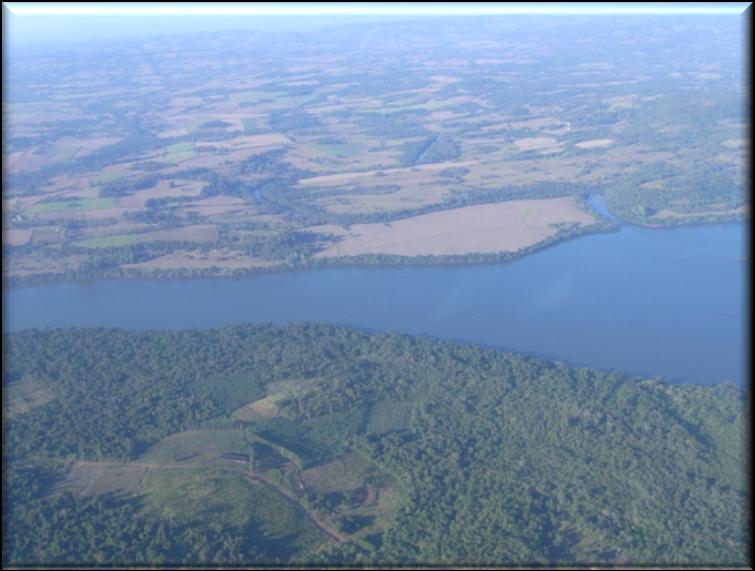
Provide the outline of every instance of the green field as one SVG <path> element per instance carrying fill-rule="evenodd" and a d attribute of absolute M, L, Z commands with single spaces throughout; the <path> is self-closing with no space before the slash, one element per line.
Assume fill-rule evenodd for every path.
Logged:
<path fill-rule="evenodd" d="M 72 200 L 38 203 L 30 207 L 26 212 L 30 214 L 41 214 L 49 212 L 65 211 L 69 212 L 76 211 L 74 212 L 111 208 L 117 207 L 117 199 L 113 197 L 78 199 Z"/>
<path fill-rule="evenodd" d="M 125 172 L 118 170 L 105 170 L 100 173 L 99 180 L 100 184 L 104 184 L 118 180 L 126 176 Z"/>
<path fill-rule="evenodd" d="M 172 144 L 166 146 L 164 160 L 170 163 L 177 163 L 192 159 L 196 157 L 197 153 L 195 149 L 195 144 L 192 140 L 191 142 L 184 142 Z"/>
<path fill-rule="evenodd" d="M 127 245 L 132 244 L 140 240 L 141 236 L 140 234 L 128 234 L 124 235 L 120 235 L 108 236 L 77 241 L 72 243 L 73 246 L 85 248 L 106 248 L 126 246 Z"/>
<path fill-rule="evenodd" d="M 250 133 L 256 133 L 260 130 L 257 120 L 254 118 L 244 118 L 243 123 L 245 132 Z"/>
<path fill-rule="evenodd" d="M 208 514 L 212 514 L 212 520 L 217 527 L 245 530 L 251 540 L 273 551 L 284 548 L 287 552 L 306 549 L 324 540 L 321 534 L 313 524 L 301 517 L 295 508 L 277 494 L 239 475 L 198 469 L 181 470 L 153 470 L 144 478 L 147 491 L 141 516 L 149 519 L 166 520 L 192 525 L 206 525 Z"/>
<path fill-rule="evenodd" d="M 193 141 L 191 142 L 184 142 L 172 144 L 166 146 L 166 154 L 182 153 L 181 152 L 193 151 L 195 147 Z"/>
<path fill-rule="evenodd" d="M 51 161 L 57 163 L 66 163 L 70 162 L 74 159 L 81 149 L 81 146 L 75 145 L 67 145 L 63 147 L 56 150 L 51 157 Z"/>
<path fill-rule="evenodd" d="M 351 157 L 359 153 L 360 149 L 360 146 L 356 144 L 345 143 L 329 144 L 324 144 L 316 143 L 308 146 L 313 149 L 321 153 L 331 156 L 342 158 Z"/>

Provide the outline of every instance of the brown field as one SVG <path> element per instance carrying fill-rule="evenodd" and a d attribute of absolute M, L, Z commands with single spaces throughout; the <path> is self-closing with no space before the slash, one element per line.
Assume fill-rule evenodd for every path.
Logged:
<path fill-rule="evenodd" d="M 348 229 L 334 225 L 311 227 L 311 231 L 334 235 L 341 239 L 315 256 L 324 257 L 355 256 L 363 254 L 388 254 L 404 256 L 433 255 L 462 255 L 472 253 L 514 252 L 542 241 L 557 232 L 553 225 L 564 223 L 587 225 L 594 223 L 594 217 L 578 208 L 573 197 L 533 200 L 519 200 L 465 207 L 407 218 L 388 224 L 360 224 L 352 226 Z"/>
<path fill-rule="evenodd" d="M 13 229 L 3 228 L 3 242 L 12 245 L 17 246 L 26 244 L 30 242 L 32 235 L 32 228 L 23 228 Z"/>
<path fill-rule="evenodd" d="M 71 220 L 84 221 L 98 221 L 112 219 L 120 219 L 127 210 L 123 208 L 116 207 L 112 208 L 105 208 L 77 211 L 53 211 L 35 214 L 34 217 L 41 221 L 52 221 L 63 218 Z"/>
<path fill-rule="evenodd" d="M 24 196 L 5 199 L 2 202 L 3 213 L 8 213 L 12 210 L 25 210 L 32 206 L 38 202 L 47 198 L 47 195 L 41 194 L 38 195 Z"/>
<path fill-rule="evenodd" d="M 555 137 L 529 137 L 514 140 L 513 143 L 520 151 L 537 150 L 547 151 L 562 150 L 563 147 Z"/>
<path fill-rule="evenodd" d="M 246 422 L 256 420 L 262 420 L 278 416 L 279 412 L 277 402 L 278 398 L 271 395 L 248 404 L 236 410 L 232 414 L 233 418 Z"/>
<path fill-rule="evenodd" d="M 194 269 L 207 269 L 214 268 L 231 270 L 236 269 L 244 269 L 261 268 L 273 266 L 275 262 L 248 257 L 240 253 L 220 250 L 211 250 L 207 252 L 191 251 L 179 251 L 164 255 L 148 261 L 130 264 L 124 264 L 122 268 L 144 271 Z"/>
<path fill-rule="evenodd" d="M 747 215 L 750 209 L 746 206 L 742 206 L 738 208 L 730 210 L 713 210 L 701 212 L 683 213 L 679 213 L 669 209 L 662 209 L 653 216 L 654 219 L 669 219 L 690 218 L 700 216 L 731 215 Z"/>
<path fill-rule="evenodd" d="M 31 255 L 12 259 L 3 264 L 4 275 L 20 278 L 47 273 L 63 273 L 77 267 L 89 258 L 85 255 L 59 256 L 55 257 L 47 256 L 40 252 L 36 252 Z"/>

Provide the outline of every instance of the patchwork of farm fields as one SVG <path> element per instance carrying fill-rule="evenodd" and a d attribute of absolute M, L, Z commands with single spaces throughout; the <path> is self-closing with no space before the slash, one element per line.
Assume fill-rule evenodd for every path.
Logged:
<path fill-rule="evenodd" d="M 705 25 L 693 22 L 658 34 L 659 48 L 650 67 L 623 60 L 614 48 L 621 27 L 608 26 L 589 46 L 595 60 L 586 69 L 575 45 L 558 43 L 560 29 L 552 29 L 537 50 L 517 40 L 519 33 L 492 21 L 472 29 L 462 24 L 444 27 L 430 37 L 399 26 L 381 31 L 380 47 L 370 46 L 368 59 L 359 40 L 351 50 L 333 50 L 333 37 L 320 33 L 288 38 L 273 54 L 256 34 L 237 37 L 221 65 L 213 64 L 216 47 L 209 38 L 197 38 L 188 50 L 178 37 L 148 46 L 150 55 L 134 66 L 128 51 L 51 61 L 29 56 L 29 66 L 13 69 L 12 93 L 47 91 L 47 98 L 13 101 L 7 114 L 10 129 L 5 148 L 4 233 L 12 260 L 3 275 L 17 283 L 60 278 L 59 259 L 82 259 L 67 275 L 88 276 L 236 275 L 265 268 L 316 265 L 327 259 L 375 254 L 410 257 L 527 252 L 541 242 L 567 238 L 566 226 L 603 228 L 605 222 L 577 206 L 585 195 L 602 194 L 618 219 L 649 226 L 742 219 L 747 213 L 744 187 L 750 146 L 742 144 L 741 69 L 725 65 L 722 53 L 701 52 L 696 41 Z M 180 239 L 181 230 L 213 225 L 217 236 Z M 660 55 L 668 44 L 688 51 L 686 64 Z M 526 201 L 539 201 L 537 213 L 525 216 L 519 207 Z M 36 227 L 52 228 L 43 242 L 32 239 Z M 108 73 L 115 64 L 124 70 L 120 80 Z M 689 99 L 690 90 L 705 91 L 705 98 Z M 550 62 L 555 49 L 563 61 L 554 68 Z M 56 83 L 39 79 L 62 75 L 68 80 Z M 434 57 L 453 47 L 454 57 Z M 213 253 L 196 249 L 211 241 Z M 102 248 L 121 253 L 101 257 Z"/>

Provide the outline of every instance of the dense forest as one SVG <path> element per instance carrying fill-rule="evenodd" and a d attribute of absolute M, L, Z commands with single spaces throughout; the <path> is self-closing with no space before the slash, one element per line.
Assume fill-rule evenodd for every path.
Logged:
<path fill-rule="evenodd" d="M 4 565 L 115 564 L 399 564 L 714 564 L 744 565 L 749 562 L 749 493 L 746 483 L 746 391 L 739 387 L 679 385 L 558 364 L 490 349 L 389 333 L 371 334 L 323 324 L 231 326 L 211 330 L 133 332 L 103 329 L 30 330 L 3 336 L 3 501 Z"/>

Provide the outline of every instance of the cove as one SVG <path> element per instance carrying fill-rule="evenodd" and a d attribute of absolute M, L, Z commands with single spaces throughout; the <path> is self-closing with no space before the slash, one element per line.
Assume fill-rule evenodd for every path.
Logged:
<path fill-rule="evenodd" d="M 276 273 L 244 278 L 208 278 L 165 280 L 108 280 L 16 289 L 5 292 L 4 331 L 34 327 L 96 326 L 144 329 L 202 328 L 245 322 L 318 321 L 382 331 L 387 330 L 481 344 L 597 368 L 648 376 L 659 375 L 672 381 L 710 384 L 724 382 L 744 383 L 747 371 L 747 278 L 749 261 L 746 224 L 724 224 L 718 225 L 654 229 L 625 226 L 616 232 L 582 236 L 507 264 L 437 266 L 347 267 Z"/>

